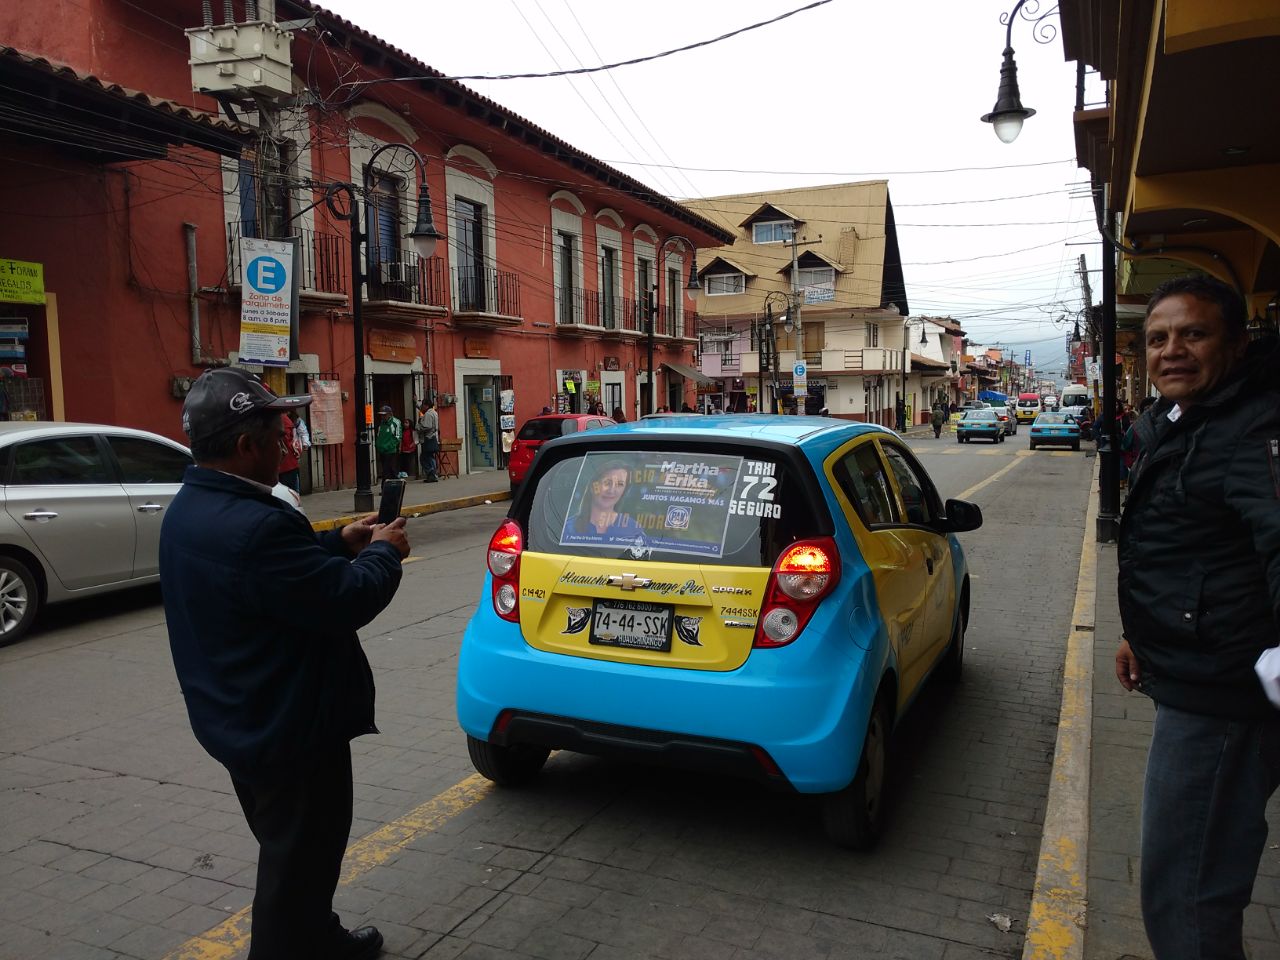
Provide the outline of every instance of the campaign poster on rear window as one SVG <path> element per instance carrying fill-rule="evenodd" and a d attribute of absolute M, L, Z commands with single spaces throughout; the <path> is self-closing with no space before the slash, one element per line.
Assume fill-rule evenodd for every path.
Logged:
<path fill-rule="evenodd" d="M 594 452 L 583 455 L 559 545 L 624 545 L 683 554 L 722 557 L 734 491 L 744 462 L 741 457 L 692 453 L 666 454 L 647 452 Z"/>

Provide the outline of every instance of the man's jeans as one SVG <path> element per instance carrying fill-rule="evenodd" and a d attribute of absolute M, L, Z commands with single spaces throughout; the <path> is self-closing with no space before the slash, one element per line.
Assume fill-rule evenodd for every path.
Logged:
<path fill-rule="evenodd" d="M 1280 719 L 1263 722 L 1238 721 L 1195 714 L 1159 705 L 1149 752 L 1143 801 L 1141 851 L 1141 885 L 1143 918 L 1156 960 L 1245 960 L 1242 939 L 1243 910 L 1248 905 L 1268 830 L 1265 814 L 1267 802 L 1280 780 Z"/>

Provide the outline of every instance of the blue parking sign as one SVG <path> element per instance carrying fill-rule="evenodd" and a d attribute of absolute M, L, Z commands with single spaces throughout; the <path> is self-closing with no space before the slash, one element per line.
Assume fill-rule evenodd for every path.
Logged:
<path fill-rule="evenodd" d="M 288 279 L 288 271 L 284 264 L 274 256 L 264 255 L 256 258 L 249 263 L 245 271 L 246 280 L 257 292 L 265 294 L 274 294 L 279 292 L 285 285 Z"/>

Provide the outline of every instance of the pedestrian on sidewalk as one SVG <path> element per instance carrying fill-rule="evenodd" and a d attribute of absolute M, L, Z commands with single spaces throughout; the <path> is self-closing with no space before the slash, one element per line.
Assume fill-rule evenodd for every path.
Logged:
<path fill-rule="evenodd" d="M 1144 328 L 1147 369 L 1162 398 L 1136 422 L 1136 457 L 1119 535 L 1119 602 L 1124 634 L 1116 658 L 1116 675 L 1126 690 L 1138 689 L 1155 700 L 1156 712 L 1145 777 L 1141 831 L 1141 895 L 1145 928 L 1157 960 L 1243 957 L 1243 911 L 1249 902 L 1267 834 L 1266 805 L 1280 780 L 1280 712 L 1270 701 L 1254 669 L 1264 651 L 1280 643 L 1280 351 L 1274 338 L 1248 342 L 1245 305 L 1232 288 L 1212 278 L 1196 277 L 1166 281 L 1150 297 Z"/>
<path fill-rule="evenodd" d="M 300 490 L 300 443 L 296 434 L 294 419 L 287 414 L 281 415 L 283 438 L 279 468 L 278 482 L 295 491 Z"/>
<path fill-rule="evenodd" d="M 378 456 L 381 479 L 397 478 L 399 471 L 399 456 L 401 451 L 402 429 L 400 420 L 395 417 L 392 407 L 388 405 L 382 405 L 380 412 L 382 419 L 378 427 L 375 439 L 375 449 Z"/>
<path fill-rule="evenodd" d="M 272 494 L 281 459 L 282 409 L 310 404 L 310 396 L 278 397 L 246 371 L 222 367 L 202 374 L 184 401 L 183 422 L 195 460 L 166 513 L 160 536 L 159 567 L 172 657 L 195 737 L 212 757 L 225 766 L 259 851 L 251 925 L 250 960 L 308 957 L 359 960 L 376 956 L 384 939 L 373 926 L 347 931 L 331 907 L 351 826 L 353 795 L 350 739 L 374 731 L 374 682 L 356 632 L 385 608 L 395 595 L 409 548 L 402 518 L 379 526 L 372 515 L 338 530 L 317 535 L 302 514 Z"/>
<path fill-rule="evenodd" d="M 419 452 L 424 482 L 438 482 L 438 454 L 440 450 L 439 421 L 435 400 L 429 397 L 422 402 L 415 426 L 418 436 Z"/>
<path fill-rule="evenodd" d="M 931 418 L 931 423 L 935 439 L 940 438 L 941 431 L 948 418 L 947 412 L 940 401 L 933 406 Z"/>

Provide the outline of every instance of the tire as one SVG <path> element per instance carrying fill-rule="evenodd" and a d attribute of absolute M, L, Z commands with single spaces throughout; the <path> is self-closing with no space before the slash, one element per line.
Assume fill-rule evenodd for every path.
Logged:
<path fill-rule="evenodd" d="M 1034 451 L 1036 448 L 1036 444 L 1034 441 L 1030 441 L 1029 444 L 1029 449 Z"/>
<path fill-rule="evenodd" d="M 884 822 L 884 793 L 888 763 L 889 712 L 885 702 L 885 695 L 881 694 L 872 710 L 857 770 L 852 782 L 843 790 L 823 796 L 823 823 L 828 839 L 838 845 L 858 850 L 867 850 L 875 845 L 881 834 Z"/>
<path fill-rule="evenodd" d="M 965 442 L 965 438 L 963 436 L 957 435 L 956 440 L 957 443 L 961 443 Z"/>
<path fill-rule="evenodd" d="M 518 787 L 533 782 L 545 763 L 550 753 L 548 748 L 524 745 L 501 746 L 467 735 L 468 752 L 474 767 L 483 776 L 502 787 Z"/>
<path fill-rule="evenodd" d="M 1006 438 L 1004 433 L 1002 432 L 997 439 L 997 443 L 1003 443 Z"/>
<path fill-rule="evenodd" d="M 1072 445 L 1072 450 L 1078 452 L 1080 449 L 1080 441 L 1075 441 Z"/>
<path fill-rule="evenodd" d="M 40 606 L 40 596 L 38 583 L 28 567 L 20 560 L 7 556 L 0 556 L 0 647 L 15 642 L 27 633 L 35 619 Z"/>
<path fill-rule="evenodd" d="M 950 643 L 943 655 L 943 658 L 938 668 L 940 675 L 949 682 L 955 683 L 961 679 L 963 669 L 965 622 L 965 616 L 962 608 L 957 614 L 956 623 Z"/>

